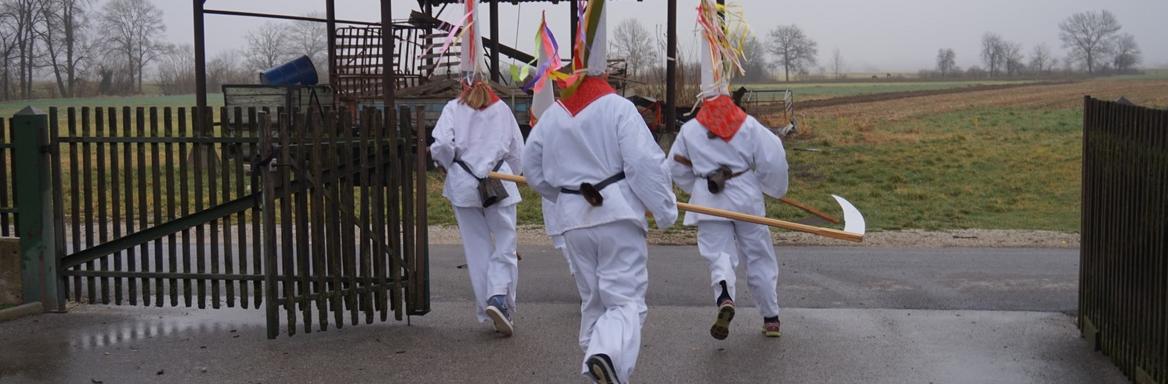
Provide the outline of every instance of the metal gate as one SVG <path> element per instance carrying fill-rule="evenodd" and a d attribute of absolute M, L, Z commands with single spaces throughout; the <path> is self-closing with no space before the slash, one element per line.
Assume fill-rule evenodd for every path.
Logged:
<path fill-rule="evenodd" d="M 287 309 L 288 334 L 294 334 L 298 320 L 311 332 L 311 304 L 320 311 L 319 330 L 328 329 L 324 309 L 334 312 L 334 326 L 341 327 L 341 310 L 348 310 L 355 325 L 359 309 L 371 323 L 375 309 L 385 321 L 391 309 L 399 321 L 403 315 L 423 315 L 429 311 L 426 234 L 424 163 L 414 156 L 424 156 L 424 130 L 416 134 L 405 112 L 399 130 L 385 128 L 382 112 L 367 111 L 356 121 L 348 113 L 320 111 L 314 114 L 271 115 L 254 109 L 122 108 L 51 108 L 47 116 L 23 116 L 45 129 L 44 147 L 49 159 L 52 211 L 45 216 L 58 262 L 59 288 L 72 300 L 102 304 L 160 306 L 266 308 L 269 338 L 279 335 L 279 306 Z M 14 172 L 29 167 L 12 158 Z M 301 321 L 293 309 L 304 314 Z"/>

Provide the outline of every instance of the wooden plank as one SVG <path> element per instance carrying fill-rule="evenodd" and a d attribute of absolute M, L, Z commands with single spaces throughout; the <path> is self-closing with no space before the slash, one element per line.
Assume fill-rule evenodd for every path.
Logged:
<path fill-rule="evenodd" d="M 252 273 L 264 273 L 268 272 L 263 267 L 262 231 L 261 212 L 253 208 L 251 213 L 252 257 Z M 247 108 L 248 122 L 247 127 L 249 136 L 255 138 L 261 138 L 259 121 L 257 117 L 257 108 Z M 263 303 L 263 299 L 266 295 L 261 282 L 255 282 L 253 286 L 254 304 L 256 308 Z M 253 194 L 261 188 L 262 169 L 255 169 L 253 164 L 251 183 L 251 190 Z M 256 154 L 262 153 L 258 141 L 251 145 L 251 153 Z"/>
<path fill-rule="evenodd" d="M 402 151 L 399 164 L 401 185 L 401 204 L 402 210 L 401 219 L 402 237 L 401 256 L 407 260 L 406 264 L 408 267 L 410 283 L 404 293 L 412 298 L 406 301 L 406 309 L 412 313 L 414 301 L 412 297 L 415 292 L 413 278 L 417 265 L 414 244 L 414 234 L 415 224 L 414 220 L 413 191 L 413 169 L 411 160 L 415 154 L 409 148 L 413 144 L 412 135 L 413 122 L 411 118 L 411 110 L 407 107 L 399 107 L 398 112 L 402 123 L 400 131 L 402 138 Z"/>
<path fill-rule="evenodd" d="M 266 321 L 268 339 L 275 339 L 279 333 L 279 319 L 276 284 L 278 275 L 276 263 L 277 246 L 276 233 L 275 190 L 276 182 L 274 172 L 266 167 L 258 171 L 262 174 L 264 202 L 261 210 L 263 217 L 263 260 Z M 259 119 L 260 123 L 259 128 L 261 140 L 260 148 L 263 159 L 271 159 L 274 155 L 272 145 L 271 131 L 272 127 L 267 114 L 263 114 Z"/>
<path fill-rule="evenodd" d="M 161 157 L 159 143 L 150 143 L 151 164 L 150 171 L 150 190 L 153 204 L 145 204 L 146 186 L 143 182 L 144 177 L 140 176 L 139 181 L 139 203 L 142 204 L 138 219 L 142 227 L 161 224 L 163 207 L 162 190 L 164 182 L 161 176 Z M 164 259 L 163 241 L 159 239 L 151 242 L 153 246 L 153 267 L 150 271 L 158 272 L 163 271 Z M 148 113 L 148 122 L 151 137 L 160 137 L 160 130 L 158 116 L 158 111 L 156 107 L 150 107 Z M 156 306 L 163 306 L 165 295 L 164 279 L 151 279 L 154 287 L 155 301 Z M 140 127 L 144 125 L 142 108 L 138 108 L 136 112 Z M 147 206 L 153 213 L 153 223 L 147 222 Z M 138 144 L 140 158 L 147 144 Z M 145 261 L 151 259 L 144 251 L 142 256 Z M 150 280 L 143 279 L 144 287 Z M 140 171 L 141 176 L 145 173 L 145 169 Z M 142 250 L 146 249 L 144 244 Z"/>
<path fill-rule="evenodd" d="M 326 196 L 332 196 L 327 199 L 327 241 L 328 267 L 327 274 L 333 278 L 328 289 L 330 300 L 330 309 L 334 317 L 334 323 L 338 329 L 343 327 L 343 307 L 341 296 L 333 293 L 343 290 L 341 279 L 343 274 L 341 258 L 342 236 L 340 232 L 341 223 L 339 214 L 341 206 L 336 197 L 339 193 L 339 183 L 333 183 L 324 185 L 327 189 Z M 326 136 L 325 141 L 328 145 L 325 149 L 324 169 L 336 169 L 339 163 L 340 149 L 338 134 L 338 130 L 348 126 L 345 122 L 346 113 L 342 111 L 337 119 L 326 119 L 325 132 Z"/>
<path fill-rule="evenodd" d="M 290 126 L 294 115 L 288 115 L 289 111 L 280 111 L 278 123 L 279 157 L 276 173 L 281 190 L 286 191 L 284 195 L 279 196 L 279 223 L 281 239 L 279 246 L 282 261 L 281 265 L 282 289 L 287 320 L 287 331 L 290 336 L 295 335 L 297 326 L 297 317 L 295 303 L 295 279 L 296 275 L 294 255 L 293 223 L 291 202 L 294 198 L 290 190 L 290 183 L 292 160 L 290 145 Z"/>
<path fill-rule="evenodd" d="M 118 145 L 114 143 L 106 144 L 109 148 L 110 201 L 112 212 L 112 238 L 121 238 L 122 219 L 123 213 L 120 204 L 123 199 L 119 177 L 123 170 L 119 167 Z M 127 271 L 122 268 L 123 253 L 129 265 L 135 257 L 129 252 L 119 252 L 109 256 L 114 259 L 115 271 L 135 272 L 134 268 L 130 266 Z M 119 132 L 116 109 L 110 108 L 109 113 L 109 137 L 117 136 Z M 117 277 L 115 289 L 115 303 L 122 304 L 122 279 Z M 131 286 L 130 290 L 131 304 L 136 304 L 136 289 L 133 285 L 134 281 L 130 279 Z M 127 127 L 133 125 L 128 119 L 124 119 L 122 127 Z M 126 173 L 132 170 L 133 163 L 126 163 Z M 124 216 L 128 222 L 133 220 L 131 213 Z M 126 203 L 126 209 L 132 211 L 132 203 Z M 132 190 L 128 187 L 124 194 L 128 196 Z M 132 149 L 127 145 L 124 152 L 128 152 Z M 105 179 L 99 179 L 102 183 Z"/>
<path fill-rule="evenodd" d="M 9 189 L 13 187 L 10 182 L 9 175 L 9 159 L 11 155 L 11 141 L 9 133 L 10 126 L 4 118 L 0 117 L 0 149 L 0 206 L 7 208 L 15 207 L 14 201 L 10 199 Z M 15 231 L 10 231 L 11 220 L 10 219 L 11 213 L 0 213 L 0 236 L 9 237 L 13 235 Z"/>
<path fill-rule="evenodd" d="M 189 179 L 188 144 L 178 144 L 179 175 L 180 217 L 184 217 L 190 214 L 190 206 L 192 205 Z M 192 259 L 190 229 L 184 229 L 181 236 L 182 256 L 182 272 L 187 273 L 192 273 Z M 193 304 L 192 297 L 194 287 L 192 278 L 183 279 L 183 289 L 184 305 L 190 308 Z M 177 110 L 178 118 L 178 137 L 187 137 L 187 111 L 184 107 Z M 192 109 L 192 117 L 196 112 Z"/>
<path fill-rule="evenodd" d="M 340 127 L 340 159 L 339 166 L 351 171 L 342 173 L 338 183 L 340 187 L 338 202 L 341 208 L 341 239 L 340 244 L 342 248 L 342 263 L 344 283 L 343 289 L 357 289 L 357 283 L 355 241 L 353 229 L 356 224 L 354 220 L 354 205 L 353 193 L 354 189 L 353 176 L 353 147 L 352 124 L 345 124 Z M 358 325 L 358 295 L 356 291 L 344 295 L 346 307 L 349 311 L 351 324 Z"/>
<path fill-rule="evenodd" d="M 312 329 L 312 314 L 311 303 L 308 298 L 311 293 L 311 287 L 309 283 L 311 273 L 310 264 L 310 249 L 308 231 L 308 198 L 311 188 L 306 188 L 295 193 L 294 207 L 296 248 L 295 253 L 297 261 L 298 280 L 297 285 L 297 302 L 302 312 L 305 333 L 310 333 Z M 293 137 L 289 139 L 296 144 L 295 155 L 292 160 L 293 166 L 290 170 L 294 178 L 302 183 L 312 183 L 303 176 L 307 173 L 306 148 L 306 133 L 308 113 L 301 112 L 296 114 L 295 126 L 288 131 Z M 285 226 L 292 225 L 288 221 Z"/>
<path fill-rule="evenodd" d="M 311 178 L 318 181 L 310 186 L 311 214 L 311 255 L 312 259 L 314 288 L 313 293 L 319 295 L 327 292 L 326 269 L 327 262 L 324 212 L 326 207 L 324 198 L 327 190 L 323 184 L 323 174 L 322 163 L 324 158 L 322 122 L 319 115 L 311 114 L 305 130 L 311 134 L 311 161 L 310 168 Z M 321 298 L 316 300 L 319 328 L 322 332 L 328 329 L 328 304 L 326 299 Z M 324 115 L 331 119 L 334 115 L 331 110 Z"/>
<path fill-rule="evenodd" d="M 176 203 L 178 196 L 176 189 L 175 176 L 179 171 L 175 166 L 177 164 L 174 153 L 174 144 L 168 141 L 164 145 L 166 168 L 165 176 L 166 200 L 165 206 L 166 210 L 166 217 L 168 221 L 175 220 L 177 216 Z M 166 241 L 168 260 L 166 271 L 172 274 L 179 272 L 177 235 L 173 232 L 167 235 Z M 173 115 L 171 107 L 164 107 L 163 112 L 164 137 L 170 139 L 177 138 L 174 133 Z M 178 296 L 179 287 L 177 278 L 169 278 L 168 283 L 170 302 L 170 306 L 178 306 Z M 161 209 L 162 205 L 156 202 L 156 209 Z M 156 264 L 156 270 L 162 270 L 162 268 Z"/>
<path fill-rule="evenodd" d="M 61 146 L 58 140 L 60 136 L 59 109 L 52 106 L 49 110 L 49 142 L 51 158 L 50 166 L 52 174 L 51 179 L 52 187 L 54 192 L 52 197 L 53 211 L 54 238 L 56 254 L 52 256 L 61 259 L 66 253 L 66 230 L 64 214 L 64 189 L 62 177 L 62 167 Z M 69 291 L 67 278 L 62 277 L 58 281 L 61 296 L 67 297 Z M 4 128 L 4 121 L 0 118 L 0 138 Z M 0 190 L 6 187 L 7 181 L 0 181 Z M 1 159 L 4 153 L 0 152 Z M 58 269 L 57 273 L 64 272 Z M 0 164 L 0 170 L 4 166 Z M 1 175 L 0 180 L 4 180 Z M 0 143 L 4 142 L 1 138 Z"/>
<path fill-rule="evenodd" d="M 125 168 L 123 181 L 124 185 L 125 222 L 127 234 L 135 232 L 134 207 L 137 204 L 138 208 L 145 210 L 146 206 L 134 202 L 134 180 L 133 145 L 126 144 L 123 153 L 123 161 Z M 123 110 L 123 123 L 120 137 L 133 137 L 133 126 L 126 106 Z M 148 281 L 141 280 L 143 305 L 150 306 L 149 286 Z M 138 259 L 138 254 L 133 248 L 125 250 L 126 258 L 132 262 Z M 144 252 L 142 256 L 142 271 L 149 270 L 149 263 Z M 136 283 L 131 277 L 130 282 L 132 286 Z M 131 299 L 136 295 L 131 291 Z M 115 233 L 115 238 L 122 237 Z M 132 266 L 130 271 L 136 271 Z M 118 184 L 115 179 L 114 184 Z M 115 207 L 115 212 L 119 211 Z"/>
<path fill-rule="evenodd" d="M 205 172 L 204 165 L 206 152 L 201 144 L 197 144 L 192 147 L 194 211 L 202 211 L 204 207 L 204 194 L 205 190 L 204 181 Z M 196 258 L 195 263 L 197 273 L 201 275 L 208 274 L 206 248 L 203 243 L 206 239 L 205 225 L 197 225 L 195 229 L 195 241 L 189 245 L 194 245 Z M 207 114 L 205 110 L 198 108 L 192 108 L 193 123 L 192 132 L 194 136 L 205 136 L 203 128 Z M 198 278 L 196 282 L 196 290 L 198 309 L 206 308 L 207 284 L 206 279 Z"/>
<path fill-rule="evenodd" d="M 372 264 L 371 238 L 369 234 L 371 212 L 369 208 L 370 202 L 371 174 L 369 170 L 370 163 L 369 158 L 370 153 L 368 147 L 372 122 L 374 119 L 373 110 L 369 109 L 362 112 L 362 121 L 356 140 L 359 155 L 357 161 L 359 169 L 358 199 L 359 209 L 359 230 L 357 234 L 358 240 L 359 273 L 360 277 L 358 286 L 364 288 L 371 288 Z M 368 325 L 373 322 L 373 293 L 371 289 L 366 289 L 366 291 L 360 294 L 361 307 L 365 315 L 365 321 Z"/>
<path fill-rule="evenodd" d="M 385 142 L 385 127 L 384 114 L 376 112 L 370 122 L 369 129 L 373 139 L 372 147 L 374 162 L 372 183 L 374 187 L 371 194 L 373 216 L 372 217 L 374 278 L 378 282 L 385 281 L 387 274 L 387 266 L 391 257 L 390 250 L 386 243 L 386 235 L 385 204 L 384 200 L 386 185 L 385 181 L 386 175 L 385 163 L 388 146 Z M 388 285 L 380 284 L 375 287 L 376 298 L 376 305 L 381 321 L 387 321 L 389 308 L 387 293 Z"/>
<path fill-rule="evenodd" d="M 137 176 L 137 203 L 139 208 L 137 217 L 138 223 L 138 228 L 146 228 L 150 225 L 146 220 L 148 206 L 146 200 L 146 180 L 145 173 L 147 168 L 145 146 L 141 144 L 136 147 L 137 163 L 134 173 L 128 173 L 127 177 Z M 131 111 L 129 107 L 123 108 L 124 122 L 123 130 L 126 136 L 137 137 L 146 137 L 145 117 L 141 108 L 135 109 L 136 125 L 130 117 Z M 138 250 L 145 265 L 149 263 L 149 249 L 147 244 L 141 244 Z M 144 290 L 148 291 L 150 280 L 142 280 Z M 132 213 L 127 213 L 128 221 L 133 221 Z M 127 254 L 133 253 L 133 248 L 129 248 Z M 136 129 L 136 135 L 131 133 L 131 129 Z M 155 290 L 161 292 L 161 286 Z M 162 306 L 156 300 L 156 306 Z M 128 185 L 128 192 L 132 190 Z M 130 150 L 129 144 L 126 151 Z"/>
<path fill-rule="evenodd" d="M 246 273 L 247 264 L 246 259 L 246 229 L 245 212 L 239 212 L 236 216 L 234 226 L 236 251 L 235 262 L 239 269 L 235 270 L 229 268 L 228 273 L 236 272 L 240 274 Z M 236 143 L 229 147 L 224 146 L 222 150 L 225 154 L 229 149 L 239 155 L 233 157 L 235 167 L 231 170 L 234 175 L 235 198 L 244 197 L 246 192 L 244 188 L 243 145 Z M 237 139 L 242 137 L 242 109 L 233 107 L 230 114 L 224 113 L 222 121 L 228 121 L 229 115 L 231 129 L 224 129 L 222 135 Z M 240 308 L 247 308 L 248 298 L 248 286 L 246 282 L 240 281 L 238 285 L 238 295 Z M 232 306 L 236 299 L 229 292 L 228 307 Z M 229 156 L 223 155 L 222 160 L 226 164 Z M 230 233 L 224 243 L 230 244 Z M 229 174 L 226 167 L 223 174 Z M 230 224 L 231 220 L 227 217 L 227 223 Z M 227 258 L 231 258 L 229 250 Z"/>
<path fill-rule="evenodd" d="M 96 201 L 96 224 L 99 238 L 94 242 L 99 244 L 109 240 L 109 233 L 107 209 L 108 196 L 106 191 L 108 187 L 106 180 L 106 158 L 104 145 L 95 145 L 95 151 L 96 155 L 95 164 L 96 175 L 95 179 Z M 95 121 L 95 136 L 105 136 L 105 110 L 100 108 L 96 110 Z M 110 289 L 113 282 L 111 278 L 101 279 L 100 300 L 103 304 L 110 304 Z M 106 271 L 114 270 L 111 259 L 118 259 L 114 257 L 106 257 L 98 263 L 99 269 Z M 109 119 L 116 119 L 116 113 L 110 107 Z M 113 122 L 111 125 L 117 126 Z"/>
<path fill-rule="evenodd" d="M 71 246 L 67 254 L 78 251 L 83 247 L 82 238 L 82 211 L 81 207 L 82 197 L 81 193 L 82 189 L 79 176 L 83 171 L 79 164 L 79 143 L 69 143 L 69 158 L 70 174 L 69 179 L 70 189 Z M 77 110 L 70 107 L 67 111 L 67 127 L 69 136 L 77 136 Z M 75 277 L 72 281 L 73 300 L 80 302 L 82 297 L 82 281 L 80 277 Z"/>
<path fill-rule="evenodd" d="M 94 199 L 92 171 L 94 166 L 91 156 L 90 144 L 86 143 L 82 145 L 82 167 L 80 171 L 83 176 L 82 191 L 84 195 L 84 230 L 85 248 L 92 247 L 95 241 L 94 230 Z M 85 106 L 82 110 L 81 134 L 88 137 L 91 127 L 89 108 Z M 88 277 L 86 283 L 88 303 L 96 303 L 96 278 Z M 96 262 L 91 261 L 86 264 L 85 270 L 96 271 Z M 97 108 L 93 113 L 97 114 L 101 109 Z"/>
<path fill-rule="evenodd" d="M 402 251 L 400 229 L 401 222 L 400 217 L 401 202 L 399 198 L 401 155 L 398 144 L 398 133 L 401 127 L 401 122 L 395 109 L 391 108 L 384 109 L 386 125 L 386 140 L 389 146 L 389 157 L 387 198 L 389 223 L 388 230 L 389 247 L 394 250 L 390 265 L 391 277 L 393 281 L 393 289 L 391 293 L 391 302 L 394 313 L 395 320 L 402 320 L 404 310 L 403 299 L 402 272 L 406 257 Z"/>
<path fill-rule="evenodd" d="M 202 147 L 202 151 L 205 157 L 207 178 L 207 192 L 210 208 L 219 204 L 218 185 L 219 177 L 216 164 L 216 153 L 213 145 L 207 144 Z M 215 275 L 222 273 L 220 258 L 219 238 L 220 234 L 219 219 L 210 221 L 208 234 L 209 240 L 210 274 Z M 221 289 L 221 281 L 209 278 L 212 308 L 218 309 L 222 300 Z M 205 109 L 201 126 L 203 136 L 211 137 L 214 133 L 206 130 L 212 120 L 212 108 Z"/>
<path fill-rule="evenodd" d="M 411 314 L 421 315 L 430 312 L 429 293 L 429 263 L 427 198 L 428 184 L 428 176 L 427 167 L 429 163 L 427 142 L 428 138 L 426 110 L 425 106 L 416 106 L 415 111 L 415 147 L 416 153 L 415 170 L 418 181 L 415 206 L 416 211 L 415 246 L 414 267 L 410 276 L 410 286 L 412 287 L 414 308 Z"/>

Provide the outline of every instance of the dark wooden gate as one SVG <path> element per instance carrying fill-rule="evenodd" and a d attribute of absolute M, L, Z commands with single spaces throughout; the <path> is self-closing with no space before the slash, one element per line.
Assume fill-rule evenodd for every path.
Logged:
<path fill-rule="evenodd" d="M 338 113 L 303 114 L 299 119 L 267 118 L 263 111 L 235 109 L 139 108 L 50 108 L 47 119 L 51 174 L 53 240 L 59 261 L 60 285 L 70 299 L 82 302 L 121 305 L 260 308 L 263 303 L 269 316 L 269 338 L 280 333 L 276 305 L 303 310 L 305 330 L 310 330 L 311 303 L 333 311 L 339 328 L 341 308 L 349 310 L 355 324 L 357 310 L 364 311 L 368 322 L 376 309 L 384 321 L 390 309 L 398 320 L 404 315 L 421 315 L 429 312 L 425 215 L 415 213 L 424 203 L 424 175 L 415 156 L 426 156 L 415 144 L 408 117 L 402 119 L 401 131 L 384 128 L 380 113 L 370 112 L 359 121 Z M 6 201 L 8 165 L 20 167 L 0 152 L 0 205 Z M 298 318 L 290 311 L 288 333 L 294 333 Z M 252 154 L 275 154 L 276 162 Z M 321 317 L 319 330 L 326 329 L 327 319 Z M 0 226 L 7 224 L 9 215 L 2 215 Z M 11 145 L 5 140 L 1 152 Z"/>
<path fill-rule="evenodd" d="M 370 108 L 355 115 L 347 112 L 315 111 L 260 118 L 263 193 L 264 260 L 269 337 L 277 336 L 282 307 L 288 334 L 294 334 L 301 324 L 304 332 L 327 329 L 330 323 L 339 328 L 347 322 L 353 325 L 388 319 L 391 310 L 398 321 L 406 314 L 428 313 L 425 228 L 414 227 L 425 207 L 425 181 L 424 164 L 425 136 L 415 133 L 407 118 L 399 125 L 386 125 L 384 113 Z"/>
<path fill-rule="evenodd" d="M 1120 369 L 1137 383 L 1168 383 L 1168 111 L 1158 110 L 1096 100 L 1088 97 L 1085 101 L 1082 228 L 1080 294 L 1080 327 L 1083 333 L 1097 348 L 1110 356 Z"/>

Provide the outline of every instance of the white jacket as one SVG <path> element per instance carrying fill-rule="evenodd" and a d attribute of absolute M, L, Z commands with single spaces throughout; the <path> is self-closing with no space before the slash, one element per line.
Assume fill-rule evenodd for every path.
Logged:
<path fill-rule="evenodd" d="M 690 203 L 748 214 L 766 216 L 764 193 L 775 198 L 782 198 L 788 190 L 788 165 L 781 140 L 755 119 L 748 116 L 742 126 L 729 142 L 716 138 L 709 138 L 707 130 L 696 118 L 683 125 L 670 151 L 669 162 L 673 179 L 681 189 L 691 194 Z M 726 164 L 734 173 L 748 171 L 727 181 L 724 190 L 717 194 L 710 193 L 705 177 Z M 709 220 L 726 221 L 730 219 L 686 212 L 684 225 L 694 225 L 701 221 Z M 680 155 L 692 160 L 693 169 L 674 160 L 675 155 Z"/>
<path fill-rule="evenodd" d="M 647 230 L 646 210 L 652 213 L 659 228 L 664 229 L 673 225 L 677 217 L 676 201 L 664 155 L 633 104 L 618 95 L 611 94 L 599 98 L 574 117 L 560 104 L 552 107 L 543 114 L 529 137 L 524 155 L 524 173 L 530 185 L 546 198 L 555 202 L 556 220 L 561 231 L 592 227 L 622 220 L 633 220 Z M 605 202 L 599 207 L 593 207 L 580 195 L 560 194 L 561 187 L 576 190 L 583 183 L 597 183 L 623 171 L 626 179 L 601 190 Z"/>
<path fill-rule="evenodd" d="M 455 99 L 447 103 L 433 131 L 435 141 L 430 148 L 432 158 L 447 170 L 443 194 L 455 207 L 482 208 L 478 191 L 478 177 L 485 178 L 501 159 L 505 162 L 499 172 L 509 173 L 522 168 L 522 154 L 524 145 L 521 132 L 512 112 L 505 102 L 500 101 L 480 111 L 472 108 Z M 513 182 L 503 182 L 509 197 L 496 204 L 500 206 L 509 206 L 519 203 L 521 199 L 518 189 Z M 469 174 L 453 161 L 456 155 L 472 169 L 474 176 Z"/>

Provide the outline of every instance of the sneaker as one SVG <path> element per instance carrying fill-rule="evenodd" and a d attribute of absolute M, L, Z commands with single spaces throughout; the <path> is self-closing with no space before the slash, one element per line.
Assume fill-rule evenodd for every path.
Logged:
<path fill-rule="evenodd" d="M 506 305 L 506 298 L 502 295 L 497 295 L 490 298 L 487 302 L 487 306 L 485 310 L 486 314 L 492 319 L 496 331 L 508 337 L 513 335 L 514 330 L 509 311 Z"/>
<path fill-rule="evenodd" d="M 619 384 L 619 380 L 616 375 L 615 368 L 610 358 L 605 354 L 597 354 L 589 357 L 586 362 L 589 372 L 595 383 L 602 384 Z"/>
<path fill-rule="evenodd" d="M 729 326 L 735 314 L 735 305 L 732 299 L 724 299 L 719 306 L 716 321 L 710 330 L 711 336 L 718 340 L 723 340 L 727 338 L 729 333 Z"/>
<path fill-rule="evenodd" d="M 772 321 L 764 321 L 764 333 L 766 337 L 776 338 L 782 336 L 780 329 L 781 322 L 777 319 Z"/>

